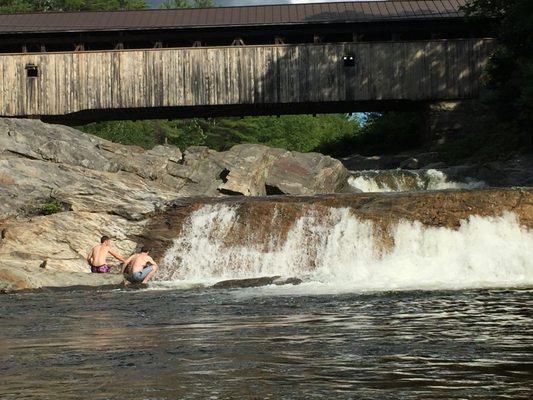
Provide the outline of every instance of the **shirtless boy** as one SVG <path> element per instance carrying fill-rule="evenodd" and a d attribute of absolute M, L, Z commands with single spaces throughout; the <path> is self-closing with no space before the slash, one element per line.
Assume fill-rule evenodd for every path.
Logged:
<path fill-rule="evenodd" d="M 91 268 L 91 273 L 109 273 L 111 269 L 107 263 L 107 258 L 109 254 L 118 260 L 122 263 L 125 263 L 125 259 L 118 253 L 111 249 L 110 244 L 110 238 L 107 236 L 102 236 L 101 240 L 101 244 L 94 246 L 91 250 L 87 257 L 87 261 Z"/>
<path fill-rule="evenodd" d="M 158 269 L 158 265 L 156 263 L 149 255 L 149 248 L 143 247 L 140 253 L 132 256 L 125 261 L 126 268 L 125 269 L 125 278 L 131 283 L 141 283 L 145 284 L 153 278 Z"/>

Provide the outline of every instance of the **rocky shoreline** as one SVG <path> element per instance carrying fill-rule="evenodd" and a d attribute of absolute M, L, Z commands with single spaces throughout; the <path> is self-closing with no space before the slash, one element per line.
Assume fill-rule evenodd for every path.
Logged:
<path fill-rule="evenodd" d="M 304 154 L 256 145 L 238 145 L 226 152 L 215 152 L 206 148 L 196 147 L 182 151 L 172 146 L 158 146 L 152 150 L 120 145 L 65 127 L 29 120 L 0 119 L 0 291 L 75 286 L 96 287 L 121 284 L 121 275 L 90 275 L 85 260 L 86 253 L 101 235 L 111 235 L 120 253 L 131 254 L 142 243 L 152 243 L 159 258 L 185 219 L 194 210 L 213 202 L 240 204 L 244 220 L 252 226 L 272 217 L 269 213 L 275 208 L 285 216 L 286 224 L 292 224 L 306 204 L 326 208 L 349 207 L 358 216 L 389 227 L 401 219 L 416 221 L 428 226 L 456 227 L 459 221 L 472 215 L 497 216 L 506 211 L 514 212 L 524 227 L 533 228 L 533 189 L 497 189 L 389 194 L 350 194 L 353 190 L 348 183 L 349 171 L 340 161 L 318 154 Z"/>

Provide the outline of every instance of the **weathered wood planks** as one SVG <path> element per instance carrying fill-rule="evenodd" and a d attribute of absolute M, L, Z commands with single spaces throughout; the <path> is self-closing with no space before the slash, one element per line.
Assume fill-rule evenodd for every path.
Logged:
<path fill-rule="evenodd" d="M 0 116 L 43 116 L 64 115 L 84 110 L 250 104 L 399 100 L 440 100 L 478 97 L 479 77 L 488 60 L 494 44 L 492 39 L 463 39 L 442 41 L 348 43 L 312 45 L 290 45 L 132 50 L 66 53 L 36 53 L 0 55 Z M 39 76 L 34 78 L 26 77 L 26 67 L 29 63 L 39 67 Z M 342 60 L 344 55 L 355 55 L 356 67 L 345 67 Z"/>

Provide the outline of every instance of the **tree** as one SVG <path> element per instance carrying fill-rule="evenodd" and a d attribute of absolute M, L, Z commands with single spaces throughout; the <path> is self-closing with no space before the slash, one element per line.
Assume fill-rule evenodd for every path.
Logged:
<path fill-rule="evenodd" d="M 486 83 L 487 87 L 492 90 L 493 96 L 490 100 L 501 120 L 508 122 L 515 121 L 519 123 L 519 130 L 528 131 L 533 124 L 533 0 L 471 0 L 465 8 L 466 14 L 472 18 L 492 18 L 497 25 L 499 45 L 491 60 L 487 70 Z"/>
<path fill-rule="evenodd" d="M 159 8 L 171 9 L 184 8 L 204 8 L 215 7 L 214 0 L 168 0 L 161 4 Z"/>
<path fill-rule="evenodd" d="M 0 0 L 0 12 L 5 12 L 9 13 L 16 12 L 32 12 L 65 11 L 80 11 L 117 10 L 140 9 L 146 8 L 146 4 L 144 0 Z"/>
<path fill-rule="evenodd" d="M 0 12 L 5 13 L 9 13 L 28 12 L 32 11 L 32 5 L 26 0 L 0 0 Z"/>

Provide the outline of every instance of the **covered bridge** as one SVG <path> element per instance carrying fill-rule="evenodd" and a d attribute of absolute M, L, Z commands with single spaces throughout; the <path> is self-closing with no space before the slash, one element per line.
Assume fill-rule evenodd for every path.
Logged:
<path fill-rule="evenodd" d="M 479 79 L 493 46 L 491 21 L 468 21 L 460 10 L 467 0 L 446 0 L 404 1 L 390 0 L 353 2 L 144 11 L 0 14 L 0 116 L 37 117 L 52 121 L 73 122 L 108 119 L 170 118 L 177 117 L 361 111 L 408 107 L 427 102 L 475 98 L 479 91 Z"/>

